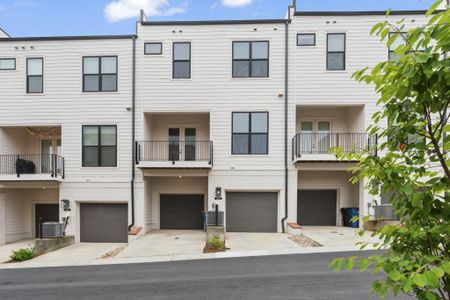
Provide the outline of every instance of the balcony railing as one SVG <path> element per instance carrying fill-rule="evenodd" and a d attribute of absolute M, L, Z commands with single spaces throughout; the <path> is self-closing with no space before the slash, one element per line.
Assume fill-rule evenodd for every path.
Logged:
<path fill-rule="evenodd" d="M 58 177 L 64 178 L 64 158 L 58 155 L 50 154 L 9 154 L 7 155 L 0 155 L 0 175 L 17 175 L 18 178 L 23 174 L 47 174 L 54 178 Z"/>
<path fill-rule="evenodd" d="M 136 155 L 137 163 L 145 161 L 169 161 L 173 164 L 178 161 L 191 162 L 200 161 L 207 162 L 211 166 L 213 162 L 213 141 L 140 141 L 136 143 Z"/>
<path fill-rule="evenodd" d="M 300 158 L 302 154 L 329 154 L 329 150 L 334 147 L 340 147 L 344 153 L 361 153 L 364 151 L 372 151 L 373 154 L 377 155 L 377 135 L 370 136 L 365 133 L 297 133 L 292 140 L 292 147 L 293 159 Z"/>

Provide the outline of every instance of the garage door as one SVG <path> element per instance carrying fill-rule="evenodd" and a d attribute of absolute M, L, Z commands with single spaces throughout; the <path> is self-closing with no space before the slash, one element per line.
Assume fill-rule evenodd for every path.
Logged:
<path fill-rule="evenodd" d="M 181 229 L 185 230 L 194 229 L 204 229 L 203 225 L 204 223 L 202 213 L 205 210 L 204 205 L 204 195 L 160 195 L 160 229 Z"/>
<path fill-rule="evenodd" d="M 277 193 L 261 192 L 230 192 L 226 194 L 226 230 L 229 232 L 277 232 L 277 217 L 278 213 L 277 208 Z"/>
<path fill-rule="evenodd" d="M 300 225 L 331 226 L 336 226 L 337 224 L 336 220 L 337 206 L 337 190 L 299 190 L 297 198 L 297 223 Z"/>
<path fill-rule="evenodd" d="M 128 210 L 126 204 L 80 204 L 80 242 L 96 242 L 100 243 L 107 242 L 113 243 L 118 242 L 128 242 Z"/>

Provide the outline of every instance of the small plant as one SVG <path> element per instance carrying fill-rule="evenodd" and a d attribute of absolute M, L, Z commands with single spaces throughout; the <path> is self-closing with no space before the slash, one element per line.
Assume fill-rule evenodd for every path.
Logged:
<path fill-rule="evenodd" d="M 29 247 L 31 248 L 23 248 L 13 251 L 11 256 L 10 257 L 12 260 L 17 261 L 24 261 L 29 260 L 35 257 L 36 255 L 34 247 Z"/>
<path fill-rule="evenodd" d="M 225 250 L 225 243 L 220 237 L 215 235 L 208 241 L 208 245 L 212 248 L 216 250 Z"/>

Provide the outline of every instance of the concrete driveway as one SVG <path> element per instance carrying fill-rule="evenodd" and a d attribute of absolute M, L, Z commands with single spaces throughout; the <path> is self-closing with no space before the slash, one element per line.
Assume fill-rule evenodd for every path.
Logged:
<path fill-rule="evenodd" d="M 241 233 L 231 232 L 226 234 L 226 246 L 231 249 L 228 251 L 252 251 L 259 250 L 274 251 L 287 250 L 298 249 L 299 247 L 296 243 L 289 239 L 289 235 L 280 233 Z"/>
<path fill-rule="evenodd" d="M 203 248 L 205 245 L 205 232 L 200 230 L 159 230 L 157 231 L 151 231 L 131 244 L 125 249 L 117 255 L 117 259 L 124 258 L 159 257 L 161 260 L 170 258 L 176 255 L 187 257 L 194 255 L 199 255 L 203 253 Z"/>

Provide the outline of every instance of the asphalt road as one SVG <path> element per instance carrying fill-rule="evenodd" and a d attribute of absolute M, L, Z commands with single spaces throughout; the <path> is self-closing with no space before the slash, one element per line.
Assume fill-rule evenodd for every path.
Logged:
<path fill-rule="evenodd" d="M 64 299 L 109 299 L 212 299 L 310 299 L 342 300 L 369 299 L 370 284 L 373 279 L 369 272 L 363 273 L 356 271 L 335 273 L 327 267 L 333 257 L 361 255 L 361 252 L 356 254 L 352 253 L 327 253 L 220 259 L 193 261 L 80 267 L 0 270 L 0 299 Z"/>

